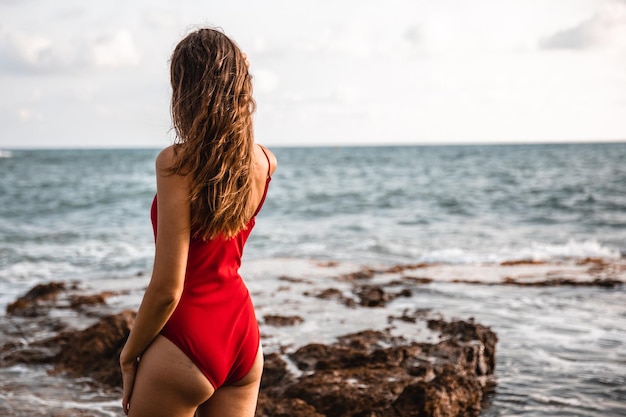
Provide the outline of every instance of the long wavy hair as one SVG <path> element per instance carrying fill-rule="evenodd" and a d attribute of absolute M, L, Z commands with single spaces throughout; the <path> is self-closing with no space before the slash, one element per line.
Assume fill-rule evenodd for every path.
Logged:
<path fill-rule="evenodd" d="M 176 157 L 171 173 L 190 176 L 191 233 L 194 238 L 212 239 L 218 236 L 232 238 L 247 225 L 254 211 L 250 197 L 252 189 L 251 168 L 254 148 L 252 118 L 256 106 L 252 96 L 252 80 L 245 57 L 237 45 L 219 30 L 202 28 L 189 34 L 176 47 L 171 58 L 171 84 L 172 88 L 171 111 L 176 138 L 175 143 Z"/>

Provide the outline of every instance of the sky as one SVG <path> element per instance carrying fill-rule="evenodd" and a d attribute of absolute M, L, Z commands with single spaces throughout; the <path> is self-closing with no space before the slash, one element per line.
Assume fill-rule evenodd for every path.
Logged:
<path fill-rule="evenodd" d="M 257 109 L 255 116 L 255 140 L 269 146 L 572 142 L 626 141 L 626 0 L 265 0 L 175 0 L 93 1 L 75 0 L 0 0 L 0 148 L 115 147 L 157 148 L 169 145 L 173 139 L 169 110 L 169 58 L 176 43 L 190 31 L 203 26 L 220 27 L 249 55 Z"/>

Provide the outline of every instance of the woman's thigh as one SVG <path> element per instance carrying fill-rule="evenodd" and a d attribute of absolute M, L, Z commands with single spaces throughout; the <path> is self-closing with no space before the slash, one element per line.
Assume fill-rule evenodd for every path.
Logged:
<path fill-rule="evenodd" d="M 130 401 L 129 417 L 157 416 L 193 416 L 197 407 L 211 397 L 215 390 L 205 376 L 189 358 L 177 347 L 162 335 L 157 337 L 141 358 L 138 368 L 134 387 Z"/>

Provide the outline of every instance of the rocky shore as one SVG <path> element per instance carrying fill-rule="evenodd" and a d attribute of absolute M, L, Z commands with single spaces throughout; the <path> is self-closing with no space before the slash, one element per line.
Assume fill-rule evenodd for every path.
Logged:
<path fill-rule="evenodd" d="M 416 308 L 387 316 L 387 326 L 378 326 L 341 335 L 326 343 L 307 343 L 301 346 L 275 346 L 267 352 L 257 413 L 257 417 L 388 416 L 479 416 L 486 396 L 495 383 L 496 352 L 497 336 L 493 331 L 470 318 L 463 320 L 445 320 L 428 310 Z M 90 295 L 78 283 L 51 282 L 36 286 L 7 306 L 2 331 L 6 337 L 0 346 L 0 368 L 23 364 L 30 366 L 46 365 L 49 373 L 66 375 L 71 378 L 84 378 L 115 391 L 122 385 L 118 367 L 119 353 L 134 321 L 135 311 L 115 311 L 107 302 L 108 297 L 120 295 L 111 290 Z M 368 268 L 336 275 L 331 287 L 320 287 L 303 277 L 283 276 L 277 293 L 302 290 L 300 294 L 316 303 L 332 303 L 363 314 L 384 309 L 387 303 L 399 298 L 411 296 L 412 290 L 433 280 L 421 273 L 436 266 L 432 265 L 399 265 L 385 270 Z M 623 269 L 612 275 L 609 266 L 594 259 L 576 266 L 588 268 L 590 280 L 570 282 L 567 276 L 546 275 L 543 280 L 506 276 L 498 281 L 480 282 L 489 285 L 592 285 L 611 288 L 622 284 Z M 261 327 L 294 329 L 307 323 L 308 316 L 279 314 L 259 313 Z M 479 283 L 457 276 L 456 282 Z M 517 265 L 501 265 L 500 268 L 521 267 Z M 392 331 L 402 325 L 402 332 Z M 543 267 L 532 263 L 533 268 Z"/>

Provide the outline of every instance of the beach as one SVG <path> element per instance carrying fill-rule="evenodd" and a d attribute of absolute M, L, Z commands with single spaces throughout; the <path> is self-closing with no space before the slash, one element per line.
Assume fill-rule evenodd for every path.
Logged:
<path fill-rule="evenodd" d="M 266 355 L 279 355 L 290 375 L 298 377 L 305 373 L 291 356 L 309 343 L 333 347 L 343 336 L 365 331 L 387 332 L 385 337 L 406 339 L 402 347 L 413 342 L 438 344 L 442 333 L 427 326 L 434 321 L 476 323 L 496 334 L 495 371 L 488 379 L 481 402 L 481 416 L 620 415 L 625 413 L 626 294 L 624 290 L 626 238 L 626 170 L 621 162 L 626 154 L 625 144 L 597 145 L 275 149 L 281 166 L 272 181 L 268 199 L 248 244 L 241 272 L 255 304 Z M 13 151 L 9 157 L 0 159 L 2 214 L 0 221 L 0 268 L 3 356 L 70 329 L 81 331 L 105 316 L 136 309 L 150 275 L 153 245 L 148 213 L 154 191 L 153 162 L 156 150 Z M 0 412 L 9 416 L 52 415 L 121 415 L 118 388 L 101 385 L 88 378 L 57 373 L 52 363 L 7 362 L 1 367 Z M 44 316 L 49 322 L 7 313 L 6 308 L 36 285 L 59 281 L 71 292 L 55 300 Z M 102 302 L 71 306 L 70 296 L 102 295 Z"/>

